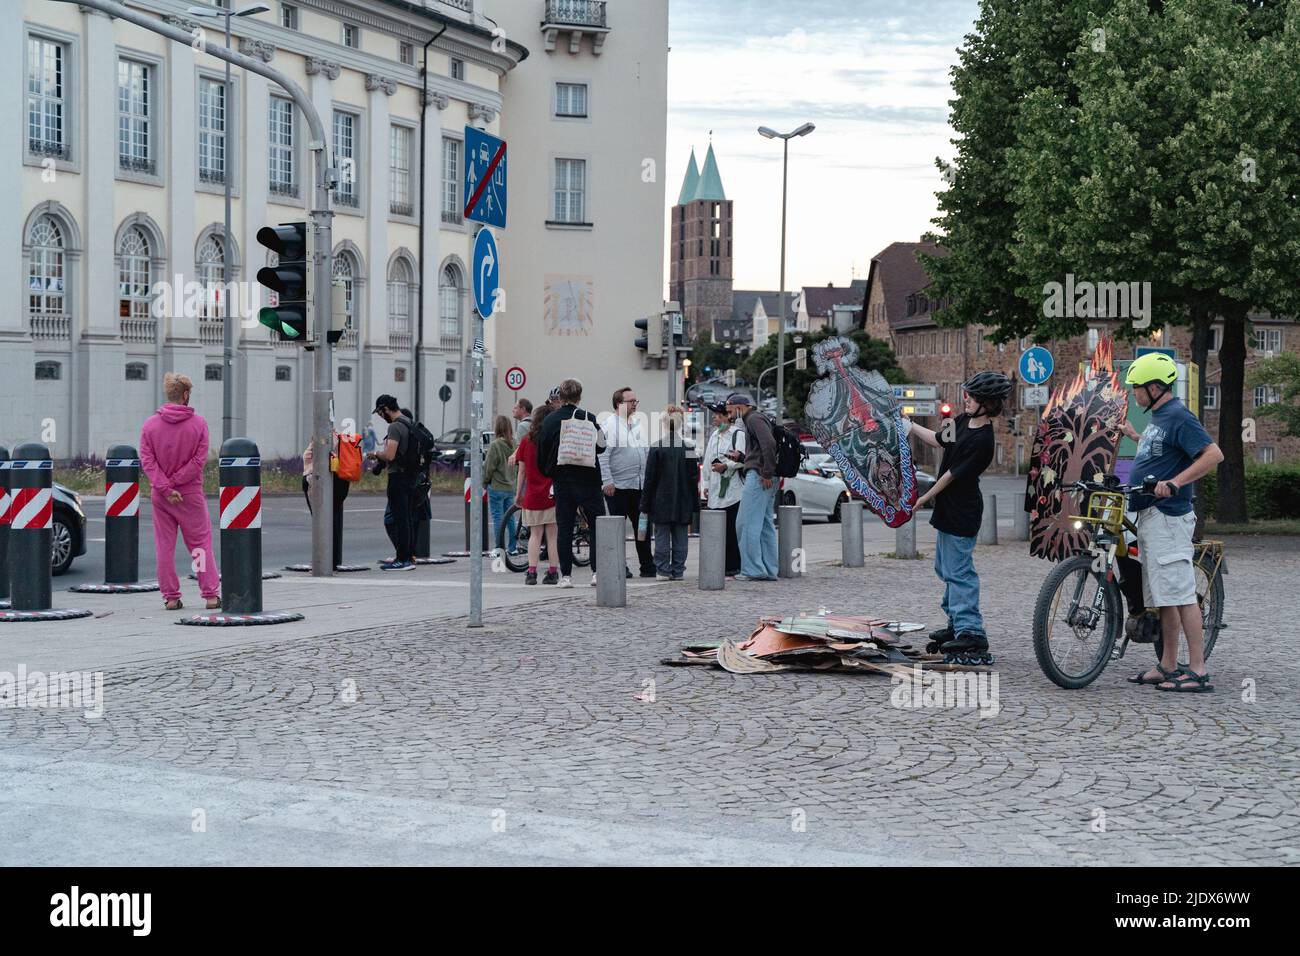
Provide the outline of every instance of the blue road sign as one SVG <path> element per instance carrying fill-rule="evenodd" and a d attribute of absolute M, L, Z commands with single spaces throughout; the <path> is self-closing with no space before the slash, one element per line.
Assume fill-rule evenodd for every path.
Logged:
<path fill-rule="evenodd" d="M 1170 359 L 1177 361 L 1177 350 L 1173 348 L 1155 347 L 1137 347 L 1135 350 L 1135 358 L 1150 353 L 1166 354 Z"/>
<path fill-rule="evenodd" d="M 500 228 L 506 228 L 507 198 L 507 158 L 505 141 L 469 126 L 465 126 L 464 218 Z"/>
<path fill-rule="evenodd" d="M 496 293 L 500 285 L 501 265 L 496 242 L 490 228 L 482 227 L 475 236 L 473 259 L 473 290 L 475 306 L 482 318 L 487 319 L 492 315 L 495 304 Z"/>
<path fill-rule="evenodd" d="M 1040 346 L 1032 346 L 1022 352 L 1019 362 L 1019 373 L 1021 377 L 1027 384 L 1036 386 L 1046 381 L 1053 373 L 1054 363 L 1052 355 L 1047 349 Z"/>

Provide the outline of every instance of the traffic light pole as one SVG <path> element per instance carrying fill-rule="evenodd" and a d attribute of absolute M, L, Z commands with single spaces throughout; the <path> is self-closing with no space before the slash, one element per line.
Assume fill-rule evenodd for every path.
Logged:
<path fill-rule="evenodd" d="M 329 468 L 329 453 L 332 437 L 331 409 L 332 399 L 332 348 L 326 337 L 331 298 L 332 218 L 329 193 L 337 174 L 329 166 L 325 129 L 311 99 L 292 78 L 260 61 L 207 40 L 204 31 L 187 31 L 110 0 L 55 0 L 93 9 L 183 44 L 273 81 L 288 93 L 302 114 L 309 128 L 308 149 L 312 152 L 315 189 L 311 218 L 316 240 L 312 266 L 315 270 L 315 304 L 311 320 L 317 331 L 317 344 L 314 358 L 313 413 L 313 516 L 312 563 L 314 576 L 332 576 L 332 511 L 333 485 Z M 102 77 L 92 77 L 91 82 L 108 80 Z"/>

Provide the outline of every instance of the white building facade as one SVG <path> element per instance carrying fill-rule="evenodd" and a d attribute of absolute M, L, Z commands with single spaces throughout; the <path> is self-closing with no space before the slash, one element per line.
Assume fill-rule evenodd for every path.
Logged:
<path fill-rule="evenodd" d="M 305 121 L 274 83 L 236 68 L 227 104 L 219 59 L 75 3 L 23 0 L 21 27 L 5 34 L 0 79 L 13 92 L 0 99 L 0 139 L 19 184 L 0 196 L 0 268 L 12 305 L 0 310 L 0 445 L 42 439 L 57 458 L 103 453 L 112 443 L 135 443 L 142 421 L 160 404 L 162 373 L 182 370 L 195 381 L 194 403 L 209 422 L 215 451 L 221 432 L 223 328 L 219 295 L 230 295 L 236 339 L 233 433 L 255 439 L 265 456 L 295 456 L 305 445 L 310 423 L 311 354 L 257 324 L 257 270 L 270 263 L 255 234 L 265 224 L 308 219 L 312 179 Z M 500 135 L 512 110 L 533 110 L 536 92 L 519 71 L 536 63 L 530 82 L 554 84 L 551 72 L 583 74 L 582 59 L 603 63 L 621 40 L 623 57 L 656 61 L 658 101 L 626 102 L 647 92 L 590 74 L 589 96 L 606 98 L 612 115 L 647 109 L 661 161 L 666 109 L 666 3 L 610 2 L 609 20 L 645 18 L 644 5 L 663 14 L 661 36 L 606 25 L 604 51 L 595 54 L 591 40 L 560 69 L 545 51 L 544 21 L 605 19 L 607 5 L 551 0 L 268 0 L 271 12 L 232 20 L 233 46 L 289 75 L 308 92 L 326 128 L 331 156 L 346 175 L 333 197 L 334 275 L 345 282 L 350 326 L 334 355 L 336 420 L 365 425 L 376 394 L 388 392 L 411 404 L 419 379 L 420 415 L 434 429 L 468 423 L 473 224 L 463 221 L 463 143 L 466 124 Z M 548 354 L 542 277 L 566 270 L 590 276 L 603 292 L 599 326 L 659 307 L 658 281 L 637 288 L 624 282 L 633 272 L 661 273 L 662 225 L 644 243 L 640 232 L 662 221 L 662 189 L 653 216 L 623 215 L 568 235 L 563 248 L 539 238 L 549 227 L 527 217 L 558 202 L 545 155 L 578 153 L 546 119 L 519 123 L 520 142 L 510 142 L 510 227 L 502 236 L 507 311 L 486 324 L 487 409 L 509 409 L 501 372 L 514 363 L 528 369 L 530 395 L 561 371 L 537 360 Z M 640 374 L 628 317 L 622 350 L 601 356 L 608 343 L 596 334 L 569 341 L 570 374 L 623 364 Z M 126 5 L 221 42 L 222 20 L 193 18 L 183 0 L 132 0 Z M 604 175 L 605 129 L 592 122 L 584 156 Z M 605 204 L 605 179 L 589 179 L 572 191 Z M 227 243 L 222 224 L 226 178 L 233 191 L 232 236 Z M 453 393 L 444 407 L 437 394 L 444 383 Z"/>

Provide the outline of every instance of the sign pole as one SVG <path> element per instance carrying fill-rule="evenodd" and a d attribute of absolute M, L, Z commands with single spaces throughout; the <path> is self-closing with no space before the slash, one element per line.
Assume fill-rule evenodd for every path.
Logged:
<path fill-rule="evenodd" d="M 469 628 L 482 627 L 482 602 L 483 580 L 481 537 L 483 533 L 481 500 L 482 494 L 482 462 L 480 433 L 483 409 L 483 387 L 484 329 L 483 318 L 476 308 L 473 312 L 473 344 L 471 398 L 471 432 L 469 444 L 471 497 L 470 514 L 470 591 Z"/>

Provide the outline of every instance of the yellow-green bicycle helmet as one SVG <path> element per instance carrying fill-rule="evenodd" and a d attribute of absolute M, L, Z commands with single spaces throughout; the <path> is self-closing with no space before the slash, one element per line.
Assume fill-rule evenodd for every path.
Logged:
<path fill-rule="evenodd" d="M 1140 386 L 1157 383 L 1172 387 L 1178 376 L 1176 363 L 1165 353 L 1147 353 L 1137 358 L 1128 368 L 1125 381 L 1130 386 Z"/>

